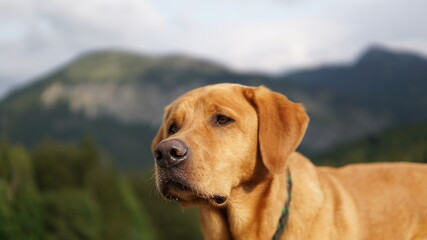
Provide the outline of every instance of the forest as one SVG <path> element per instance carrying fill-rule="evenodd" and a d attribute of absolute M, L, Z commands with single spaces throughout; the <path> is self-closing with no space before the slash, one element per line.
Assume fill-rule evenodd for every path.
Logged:
<path fill-rule="evenodd" d="M 0 144 L 0 223 L 0 239 L 62 239 L 67 240 L 80 239 L 84 240 L 97 239 L 113 240 L 122 239 L 167 239 L 171 236 L 190 239 L 192 234 L 196 240 L 200 236 L 197 223 L 197 214 L 195 209 L 188 209 L 185 214 L 177 207 L 160 199 L 154 188 L 152 176 L 138 173 L 130 174 L 119 173 L 108 158 L 100 152 L 95 142 L 90 138 L 83 138 L 79 144 L 65 144 L 49 140 L 40 143 L 32 152 L 21 146 L 11 145 L 4 139 Z"/>

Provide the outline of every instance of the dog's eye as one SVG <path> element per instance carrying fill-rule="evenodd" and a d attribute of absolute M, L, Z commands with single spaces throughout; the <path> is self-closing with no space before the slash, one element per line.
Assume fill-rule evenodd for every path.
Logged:
<path fill-rule="evenodd" d="M 168 130 L 168 134 L 171 135 L 172 135 L 178 132 L 179 128 L 178 127 L 174 122 L 172 125 L 171 124 Z"/>
<path fill-rule="evenodd" d="M 214 124 L 217 125 L 226 125 L 234 121 L 234 120 L 230 118 L 223 115 L 215 115 L 214 118 Z"/>

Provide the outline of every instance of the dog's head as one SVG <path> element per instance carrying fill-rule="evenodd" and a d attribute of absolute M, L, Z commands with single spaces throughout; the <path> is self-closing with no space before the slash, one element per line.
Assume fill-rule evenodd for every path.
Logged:
<path fill-rule="evenodd" d="M 189 92 L 176 100 L 165 109 L 164 121 L 152 143 L 152 148 L 155 158 L 156 178 L 158 190 L 167 198 L 179 201 L 182 205 L 197 204 L 211 204 L 215 206 L 220 206 L 225 204 L 233 189 L 239 187 L 252 180 L 258 171 L 263 171 L 273 174 L 279 174 L 285 170 L 286 160 L 297 147 L 302 139 L 309 120 L 302 106 L 292 102 L 282 95 L 274 92 L 262 86 L 256 88 L 233 84 L 219 84 L 200 88 Z"/>

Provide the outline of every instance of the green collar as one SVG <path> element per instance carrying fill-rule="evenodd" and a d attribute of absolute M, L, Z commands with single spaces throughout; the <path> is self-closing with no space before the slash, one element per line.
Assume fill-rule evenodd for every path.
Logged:
<path fill-rule="evenodd" d="M 292 196 L 292 180 L 289 168 L 287 171 L 287 179 L 288 187 L 287 185 L 288 198 L 286 201 L 280 217 L 279 220 L 276 231 L 272 238 L 272 240 L 276 240 L 280 239 L 281 235 L 282 235 L 284 230 L 286 227 L 289 217 L 290 208 L 290 204 Z"/>

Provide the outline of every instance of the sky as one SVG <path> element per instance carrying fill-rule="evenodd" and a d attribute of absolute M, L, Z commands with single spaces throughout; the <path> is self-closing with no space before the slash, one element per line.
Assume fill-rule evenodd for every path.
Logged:
<path fill-rule="evenodd" d="M 10 89 L 23 84 L 47 73 L 88 51 L 107 49 L 120 49 L 155 55 L 177 53 L 214 61 L 237 71 L 257 71 L 274 74 L 291 70 L 338 62 L 350 62 L 369 46 L 374 44 L 392 48 L 410 50 L 427 56 L 427 0 L 421 0 L 86 0 L 82 1 L 68 0 L 0 0 L 0 96 Z"/>

